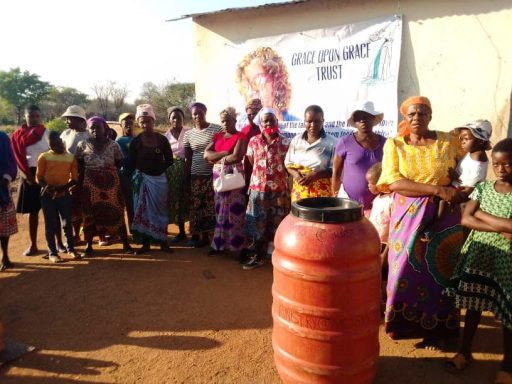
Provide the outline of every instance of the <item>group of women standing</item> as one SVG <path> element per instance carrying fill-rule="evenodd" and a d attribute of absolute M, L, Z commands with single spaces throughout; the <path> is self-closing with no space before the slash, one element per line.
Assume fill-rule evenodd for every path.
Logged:
<path fill-rule="evenodd" d="M 393 338 L 422 338 L 421 346 L 437 346 L 439 341 L 459 335 L 459 311 L 446 294 L 464 240 L 459 203 L 468 199 L 467 191 L 450 187 L 451 175 L 462 155 L 460 143 L 455 135 L 429 129 L 433 109 L 428 98 L 419 96 L 406 99 L 399 108 L 403 117 L 397 137 L 386 139 L 372 130 L 383 118 L 383 114 L 376 111 L 372 102 L 367 101 L 355 106 L 347 121 L 356 130 L 336 141 L 323 130 L 323 110 L 315 104 L 306 108 L 304 116 L 305 131 L 290 141 L 280 134 L 276 111 L 261 107 L 260 100 L 251 100 L 246 108 L 249 123 L 239 132 L 236 128 L 236 110 L 227 108 L 220 112 L 221 127 L 206 120 L 207 107 L 196 101 L 189 106 L 194 128 L 183 128 L 184 111 L 176 106 L 168 109 L 170 127 L 164 136 L 154 131 L 155 116 L 151 105 L 138 105 L 135 117 L 143 132 L 122 147 L 107 137 L 108 125 L 101 117 L 87 119 L 90 136 L 77 144 L 75 155 L 80 167 L 84 233 L 86 242 L 85 253 L 92 253 L 92 236 L 109 234 L 121 236 L 124 252 L 133 252 L 128 242 L 123 209 L 124 200 L 118 172 L 121 163 L 130 170 L 133 195 L 133 217 L 130 221 L 131 232 L 142 245 L 138 253 L 148 252 L 152 243 L 158 243 L 163 251 L 172 252 L 167 243 L 167 224 L 178 224 L 179 234 L 170 241 L 175 243 L 186 239 L 184 222 L 191 221 L 189 246 L 198 247 L 211 244 L 210 256 L 225 251 L 234 251 L 251 258 L 244 260 L 244 270 L 261 266 L 268 246 L 280 222 L 289 211 L 291 201 L 308 197 L 336 196 L 352 198 L 360 202 L 366 215 L 370 214 L 374 197 L 368 186 L 367 171 L 378 163 L 383 163 L 376 187 L 381 193 L 391 193 L 388 245 L 387 299 L 385 313 L 385 330 Z M 29 255 L 37 251 L 36 240 L 39 188 L 34 180 L 34 159 L 49 147 L 37 107 L 26 110 L 26 122 L 12 137 L 12 152 L 6 134 L 0 134 L 0 238 L 3 254 L 1 268 L 8 268 L 7 244 L 9 236 L 17 231 L 14 208 L 7 186 L 16 175 L 15 162 L 22 174 L 17 207 L 19 213 L 29 213 L 31 247 L 24 254 Z M 510 143 L 497 146 L 502 153 L 499 188 L 508 192 L 512 175 Z M 245 182 L 230 190 L 219 190 L 217 181 L 230 173 L 244 175 Z M 510 254 L 509 222 L 485 218 L 490 222 L 481 228 L 501 228 Z M 497 311 L 508 327 L 512 321 L 509 293 L 501 296 L 503 310 Z M 512 352 L 505 347 L 504 377 L 512 380 Z M 424 241 L 424 223 L 435 220 L 435 232 L 428 241 Z M 465 353 L 450 363 L 457 369 L 470 359 Z M 450 203 L 450 209 L 439 211 L 439 201 Z M 507 327 L 504 338 L 509 342 L 512 334 Z M 511 280 L 507 281 L 500 286 L 508 289 Z M 124 123 L 123 136 L 130 134 Z M 288 176 L 292 178 L 291 189 Z"/>

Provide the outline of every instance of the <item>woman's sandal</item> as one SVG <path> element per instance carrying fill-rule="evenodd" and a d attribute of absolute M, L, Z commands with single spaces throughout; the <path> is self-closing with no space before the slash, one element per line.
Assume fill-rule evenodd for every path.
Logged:
<path fill-rule="evenodd" d="M 83 256 L 87 257 L 91 257 L 93 254 L 93 250 L 92 246 L 86 246 L 86 247 L 83 252 Z"/>
<path fill-rule="evenodd" d="M 169 247 L 167 243 L 161 243 L 160 248 L 161 252 L 168 253 L 173 253 L 173 252 L 172 248 Z"/>
<path fill-rule="evenodd" d="M 136 251 L 130 246 L 124 246 L 122 251 L 123 255 L 135 255 L 136 253 Z"/>
<path fill-rule="evenodd" d="M 13 268 L 13 265 L 9 259 L 2 259 L 0 262 L 0 271 L 7 270 L 5 269 Z"/>
<path fill-rule="evenodd" d="M 497 374 L 495 379 L 494 384 L 512 384 L 512 373 L 503 370 L 499 370 Z"/>
<path fill-rule="evenodd" d="M 441 351 L 443 348 L 444 344 L 442 339 L 436 338 L 424 338 L 423 340 L 414 344 L 415 348 L 428 350 L 431 351 Z"/>
<path fill-rule="evenodd" d="M 139 255 L 144 254 L 150 251 L 150 245 L 148 244 L 143 244 L 139 249 L 135 250 L 135 255 Z"/>
<path fill-rule="evenodd" d="M 464 371 L 470 366 L 473 361 L 473 357 L 467 358 L 461 353 L 457 353 L 451 358 L 445 360 L 445 370 L 449 373 L 454 374 L 458 374 Z"/>

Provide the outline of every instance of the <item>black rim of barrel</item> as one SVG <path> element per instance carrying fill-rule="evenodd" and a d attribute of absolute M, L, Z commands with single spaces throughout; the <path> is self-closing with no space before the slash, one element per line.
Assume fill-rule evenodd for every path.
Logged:
<path fill-rule="evenodd" d="M 328 223 L 333 223 L 350 222 L 360 220 L 363 216 L 363 208 L 360 203 L 352 199 L 329 197 L 317 197 L 313 198 L 307 198 L 298 200 L 292 203 L 291 212 L 296 217 L 309 221 Z"/>

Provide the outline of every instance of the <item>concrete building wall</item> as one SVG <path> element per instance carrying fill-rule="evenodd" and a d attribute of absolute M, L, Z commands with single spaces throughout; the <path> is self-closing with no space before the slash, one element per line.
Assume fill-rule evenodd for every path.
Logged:
<path fill-rule="evenodd" d="M 420 94 L 429 97 L 433 105 L 432 129 L 449 130 L 456 126 L 476 118 L 488 118 L 494 126 L 493 142 L 512 134 L 510 95 L 512 87 L 512 7 L 510 0 L 313 0 L 305 3 L 290 4 L 194 16 L 196 43 L 197 41 L 195 66 L 197 99 L 205 102 L 209 107 L 209 121 L 218 121 L 217 112 L 226 106 L 223 96 L 228 88 L 214 74 L 234 69 L 225 67 L 235 45 L 248 39 L 339 26 L 399 14 L 403 15 L 403 34 L 398 93 L 399 102 L 412 95 Z"/>

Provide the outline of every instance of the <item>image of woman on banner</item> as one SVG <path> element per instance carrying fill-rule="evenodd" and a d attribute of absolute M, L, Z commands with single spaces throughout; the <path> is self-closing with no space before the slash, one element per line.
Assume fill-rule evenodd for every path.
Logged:
<path fill-rule="evenodd" d="M 277 112 L 279 121 L 295 121 L 299 119 L 288 112 L 291 96 L 292 87 L 289 81 L 288 71 L 285 63 L 275 50 L 269 47 L 260 47 L 244 56 L 237 66 L 236 79 L 240 93 L 246 103 L 255 98 L 261 99 L 263 107 L 272 108 Z"/>

